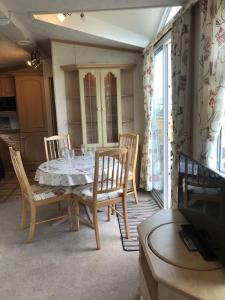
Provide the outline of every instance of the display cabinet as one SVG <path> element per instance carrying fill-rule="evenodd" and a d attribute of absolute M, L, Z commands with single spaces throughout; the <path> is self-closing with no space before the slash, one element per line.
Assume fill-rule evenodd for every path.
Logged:
<path fill-rule="evenodd" d="M 118 145 L 118 139 L 119 133 L 126 132 L 133 132 L 134 112 L 133 81 L 133 66 L 115 66 L 99 65 L 94 67 L 69 65 L 71 66 L 63 66 L 65 73 L 65 84 L 67 104 L 68 130 L 72 141 L 72 146 L 78 147 L 83 143 L 89 146 L 104 147 L 112 147 Z"/>

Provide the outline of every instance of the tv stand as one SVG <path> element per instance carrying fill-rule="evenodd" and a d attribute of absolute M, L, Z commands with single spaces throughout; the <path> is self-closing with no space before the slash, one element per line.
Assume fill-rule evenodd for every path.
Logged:
<path fill-rule="evenodd" d="M 199 236 L 197 232 L 195 231 L 194 227 L 190 224 L 182 224 L 181 226 L 181 230 L 179 233 L 181 238 L 188 249 L 190 251 L 199 251 L 199 252 L 206 261 L 213 261 L 217 260 L 217 258 L 214 253 L 210 248 L 211 247 L 207 247 L 207 240 L 204 240 L 204 238 Z"/>
<path fill-rule="evenodd" d="M 178 210 L 168 210 L 164 209 L 159 212 L 140 224 L 138 229 L 140 244 L 140 291 L 141 299 L 148 300 L 188 300 L 192 299 L 217 300 L 225 300 L 225 270 L 218 261 L 205 261 L 197 251 L 191 252 L 186 248 L 179 235 L 181 229 L 181 225 L 187 222 Z"/>

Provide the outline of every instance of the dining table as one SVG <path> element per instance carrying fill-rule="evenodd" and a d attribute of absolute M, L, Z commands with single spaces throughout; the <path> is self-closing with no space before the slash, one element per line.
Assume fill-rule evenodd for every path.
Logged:
<path fill-rule="evenodd" d="M 83 155 L 85 156 L 75 156 L 71 159 L 60 158 L 53 160 L 46 161 L 39 165 L 36 171 L 35 176 L 35 180 L 41 185 L 57 186 L 72 187 L 86 184 L 93 183 L 94 179 L 95 167 L 95 156 Z M 88 207 L 85 206 L 85 210 L 88 218 L 88 225 L 93 224 L 92 215 Z M 61 223 L 60 220 L 57 224 Z"/>
<path fill-rule="evenodd" d="M 71 159 L 67 159 L 61 158 L 54 160 L 50 160 L 45 162 L 38 166 L 35 176 L 35 181 L 42 185 L 59 186 L 69 187 L 91 183 L 93 183 L 94 179 L 95 165 L 95 156 L 75 156 Z"/>

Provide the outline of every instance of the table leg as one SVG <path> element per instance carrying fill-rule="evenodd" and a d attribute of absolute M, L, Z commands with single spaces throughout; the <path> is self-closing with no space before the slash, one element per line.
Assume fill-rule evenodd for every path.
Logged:
<path fill-rule="evenodd" d="M 86 224 L 92 228 L 93 226 L 93 222 L 92 213 L 89 206 L 84 205 L 85 212 L 87 216 L 87 219 L 89 220 L 86 220 L 80 216 L 80 220 L 85 222 L 84 223 Z M 68 222 L 68 215 L 65 216 L 65 217 L 60 220 L 57 221 L 51 224 L 53 226 L 55 226 L 63 224 L 66 222 Z"/>
<path fill-rule="evenodd" d="M 85 211 L 88 219 L 91 224 L 93 225 L 93 220 L 91 211 L 89 206 L 84 205 Z"/>
<path fill-rule="evenodd" d="M 88 219 L 91 224 L 92 226 L 93 224 L 93 218 L 91 210 L 89 206 L 84 205 L 85 211 Z M 102 209 L 98 209 L 98 212 L 104 212 L 104 210 Z"/>

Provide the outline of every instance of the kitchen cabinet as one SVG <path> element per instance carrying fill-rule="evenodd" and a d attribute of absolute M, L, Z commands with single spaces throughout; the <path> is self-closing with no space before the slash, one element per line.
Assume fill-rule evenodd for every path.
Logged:
<path fill-rule="evenodd" d="M 30 132 L 39 131 L 47 131 L 46 112 L 44 91 L 43 78 L 42 76 L 34 76 L 28 75 L 30 76 L 19 76 L 15 77 L 16 82 L 16 86 L 17 106 L 19 116 L 20 128 L 21 131 Z"/>
<path fill-rule="evenodd" d="M 0 77 L 0 97 L 14 97 L 16 96 L 15 85 L 15 81 L 13 77 L 7 76 L 3 76 L 5 77 Z"/>
<path fill-rule="evenodd" d="M 44 137 L 48 136 L 48 132 L 39 132 L 36 131 L 32 132 L 21 132 L 20 137 L 20 141 L 21 153 L 25 163 L 31 165 L 37 165 L 46 160 L 44 146 Z"/>
<path fill-rule="evenodd" d="M 21 153 L 23 160 L 25 164 L 35 165 L 40 163 L 45 160 L 44 144 L 44 137 L 48 135 L 46 115 L 46 108 L 44 88 L 43 80 L 43 76 L 39 75 L 32 75 L 19 75 L 15 77 L 16 86 L 17 106 L 18 113 L 19 117 L 20 131 L 21 147 Z"/>

